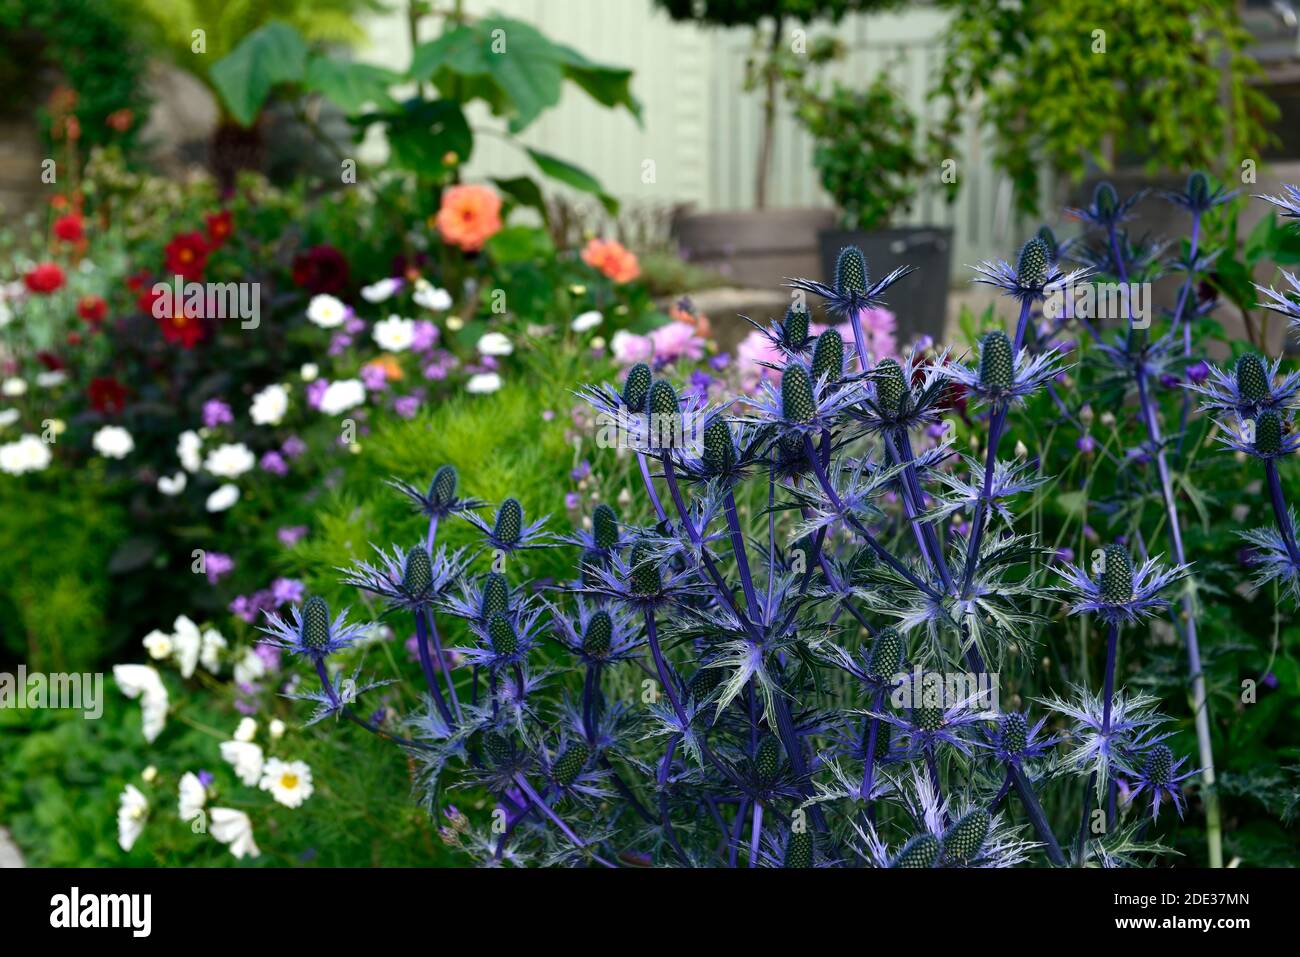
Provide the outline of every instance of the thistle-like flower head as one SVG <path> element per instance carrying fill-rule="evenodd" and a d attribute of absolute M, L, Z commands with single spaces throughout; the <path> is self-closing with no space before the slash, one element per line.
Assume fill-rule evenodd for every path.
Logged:
<path fill-rule="evenodd" d="M 1187 758 L 1175 758 L 1170 748 L 1164 742 L 1158 742 L 1123 763 L 1121 769 L 1135 781 L 1130 794 L 1135 803 L 1141 793 L 1146 792 L 1150 795 L 1150 813 L 1153 820 L 1157 820 L 1161 803 L 1167 798 L 1174 806 L 1181 818 L 1186 805 L 1181 792 L 1182 783 L 1197 773 L 1196 769 L 1182 770 Z"/>
<path fill-rule="evenodd" d="M 1160 194 L 1163 198 L 1183 208 L 1194 215 L 1200 215 L 1211 209 L 1230 201 L 1238 195 L 1237 191 L 1229 191 L 1222 184 L 1212 189 L 1207 175 L 1199 170 L 1190 174 L 1182 191 L 1162 190 Z"/>
<path fill-rule="evenodd" d="M 466 570 L 462 549 L 449 554 L 443 545 L 432 555 L 422 546 L 415 546 L 404 551 L 397 548 L 390 554 L 374 546 L 379 560 L 373 564 L 359 560 L 350 568 L 344 569 L 344 583 L 360 588 L 387 600 L 390 610 L 422 611 L 442 601 L 452 586 L 460 580 Z"/>
<path fill-rule="evenodd" d="M 476 515 L 469 515 L 465 518 L 480 532 L 489 548 L 508 554 L 523 550 L 549 547 L 550 543 L 543 529 L 549 517 L 545 516 L 532 523 L 527 523 L 522 505 L 514 497 L 507 497 L 499 506 L 491 525 Z"/>
<path fill-rule="evenodd" d="M 1270 409 L 1285 410 L 1295 405 L 1300 389 L 1300 372 L 1281 373 L 1281 356 L 1269 362 L 1254 353 L 1247 352 L 1241 355 L 1234 366 L 1226 368 L 1209 365 L 1201 382 L 1189 381 L 1184 386 L 1201 398 L 1199 409 L 1216 414 L 1231 413 L 1240 419 L 1254 418 L 1259 412 Z"/>
<path fill-rule="evenodd" d="M 260 629 L 269 637 L 262 639 L 264 643 L 319 661 L 350 646 L 368 629 L 369 625 L 348 623 L 346 609 L 331 621 L 328 606 L 320 596 L 311 596 L 299 606 L 291 608 L 288 622 L 277 614 L 266 612 L 266 625 Z"/>
<path fill-rule="evenodd" d="M 985 261 L 972 268 L 977 274 L 972 282 L 993 286 L 1009 296 L 1021 301 L 1041 301 L 1062 288 L 1081 282 L 1091 275 L 1092 269 L 1082 269 L 1066 274 L 1053 257 L 1048 244 L 1041 236 L 1034 236 L 1024 243 L 1017 255 L 1015 266 L 1002 259 Z"/>
<path fill-rule="evenodd" d="M 1294 430 L 1291 415 L 1283 410 L 1268 408 L 1251 417 L 1236 418 L 1228 417 L 1218 419 L 1221 430 L 1217 440 L 1229 449 L 1266 461 L 1284 458 L 1293 454 L 1300 448 L 1300 435 Z"/>
<path fill-rule="evenodd" d="M 1186 577 L 1188 566 L 1180 565 L 1167 569 L 1161 569 L 1158 556 L 1148 560 L 1135 570 L 1126 549 L 1117 544 L 1097 552 L 1092 563 L 1092 574 L 1082 568 L 1067 563 L 1054 568 L 1067 584 L 1058 590 L 1064 600 L 1070 603 L 1070 614 L 1092 613 L 1109 624 L 1131 624 L 1165 609 L 1170 602 L 1160 594 L 1168 587 Z"/>
<path fill-rule="evenodd" d="M 450 465 L 445 465 L 437 469 L 427 489 L 424 493 L 411 484 L 397 478 L 389 479 L 387 483 L 408 498 L 417 511 L 431 518 L 440 518 L 457 513 L 481 508 L 485 503 L 477 499 L 457 497 L 458 478 L 456 469 Z"/>
<path fill-rule="evenodd" d="M 870 282 L 868 266 L 861 250 L 856 247 L 845 247 L 838 255 L 833 285 L 829 285 L 809 279 L 791 279 L 786 282 L 788 286 L 814 294 L 825 301 L 827 312 L 833 315 L 847 317 L 861 310 L 884 305 L 883 294 L 889 287 L 913 271 L 913 267 L 907 266 L 896 268 L 874 284 Z"/>
<path fill-rule="evenodd" d="M 1066 215 L 1103 229 L 1110 229 L 1129 218 L 1133 209 L 1147 194 L 1147 190 L 1141 190 L 1121 201 L 1114 187 L 1108 182 L 1101 182 L 1095 187 L 1091 203 L 1085 208 L 1066 208 Z"/>

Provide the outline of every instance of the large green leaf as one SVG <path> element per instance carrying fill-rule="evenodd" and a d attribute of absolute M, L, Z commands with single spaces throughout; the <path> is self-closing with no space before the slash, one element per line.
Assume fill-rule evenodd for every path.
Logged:
<path fill-rule="evenodd" d="M 535 180 L 530 177 L 523 176 L 514 178 L 494 178 L 493 182 L 501 192 L 509 196 L 521 205 L 535 209 L 540 213 L 544 221 L 549 222 L 549 213 L 542 190 Z"/>
<path fill-rule="evenodd" d="M 355 115 L 371 105 L 383 109 L 393 109 L 397 105 L 387 90 L 401 79 L 398 74 L 378 66 L 320 56 L 311 59 L 307 66 L 304 84 L 308 90 L 319 92 L 349 115 Z"/>
<path fill-rule="evenodd" d="M 370 115 L 366 119 L 386 122 L 392 163 L 400 168 L 410 170 L 421 176 L 432 178 L 442 175 L 450 165 L 459 165 L 467 161 L 473 149 L 473 134 L 458 102 L 444 99 L 433 101 L 412 100 L 403 105 L 396 113 Z M 447 164 L 448 154 L 454 154 L 454 164 Z"/>
<path fill-rule="evenodd" d="M 511 226 L 501 230 L 488 240 L 485 249 L 495 262 L 506 264 L 544 260 L 554 257 L 555 251 L 550 235 L 544 230 L 533 227 L 521 226 Z"/>
<path fill-rule="evenodd" d="M 547 176 L 581 191 L 595 195 L 611 215 L 616 215 L 618 210 L 618 201 L 605 192 L 598 180 L 584 170 L 554 156 L 528 147 L 527 152 L 542 173 Z"/>
<path fill-rule="evenodd" d="M 283 22 L 273 21 L 248 34 L 230 53 L 212 65 L 210 75 L 226 109 L 241 125 L 248 126 L 255 120 L 272 88 L 277 84 L 301 82 L 304 73 L 307 48 L 298 31 Z"/>

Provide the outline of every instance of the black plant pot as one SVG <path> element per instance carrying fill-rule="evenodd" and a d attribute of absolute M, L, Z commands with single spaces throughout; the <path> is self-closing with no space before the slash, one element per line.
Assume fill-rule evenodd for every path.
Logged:
<path fill-rule="evenodd" d="M 929 335 L 939 342 L 944 335 L 951 265 L 952 229 L 945 227 L 917 226 L 868 231 L 823 230 L 818 235 L 825 280 L 833 283 L 835 265 L 841 249 L 852 244 L 863 251 L 872 278 L 879 277 L 904 264 L 916 267 L 917 271 L 890 288 L 884 295 L 888 308 L 897 316 L 897 342 L 902 346 L 922 335 Z"/>

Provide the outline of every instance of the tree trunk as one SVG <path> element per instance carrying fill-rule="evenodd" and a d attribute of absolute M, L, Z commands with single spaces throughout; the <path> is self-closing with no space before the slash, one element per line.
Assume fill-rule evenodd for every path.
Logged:
<path fill-rule="evenodd" d="M 774 135 L 777 101 L 777 74 L 776 59 L 783 37 L 783 21 L 778 15 L 774 22 L 772 38 L 767 61 L 764 65 L 764 81 L 765 95 L 763 113 L 763 129 L 756 173 L 755 198 L 756 209 L 766 209 L 769 171 Z"/>

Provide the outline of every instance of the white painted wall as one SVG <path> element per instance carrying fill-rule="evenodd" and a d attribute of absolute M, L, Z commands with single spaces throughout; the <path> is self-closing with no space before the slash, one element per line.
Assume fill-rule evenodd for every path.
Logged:
<path fill-rule="evenodd" d="M 609 191 L 627 203 L 693 202 L 703 209 L 747 208 L 752 203 L 756 158 L 761 131 L 760 98 L 742 91 L 744 63 L 752 44 L 749 30 L 709 31 L 673 23 L 648 0 L 466 0 L 466 10 L 475 15 L 496 12 L 526 21 L 592 59 L 634 69 L 633 89 L 645 109 L 641 128 L 626 111 L 610 112 L 597 106 L 575 87 L 567 88 L 563 102 L 524 133 L 527 143 L 575 162 L 599 177 Z M 987 144 L 971 129 L 956 157 L 964 185 L 959 202 L 949 206 L 937 196 L 938 169 L 922 193 L 909 221 L 947 224 L 955 229 L 954 274 L 963 275 L 965 263 L 1007 253 L 1021 241 L 1021 230 L 1009 221 L 1009 187 L 991 169 Z M 866 82 L 878 69 L 889 68 L 921 117 L 932 114 L 924 95 L 942 54 L 937 45 L 945 16 L 929 8 L 892 15 L 849 18 L 837 28 L 852 52 L 837 69 L 844 79 Z M 811 141 L 786 114 L 778 122 L 769 191 L 770 205 L 829 206 L 811 164 Z M 367 21 L 372 44 L 358 53 L 361 59 L 399 68 L 409 64 L 410 44 L 405 14 L 399 10 Z M 530 166 L 510 145 L 486 136 L 477 139 L 470 175 L 513 175 Z M 642 163 L 653 158 L 657 176 L 653 185 L 641 182 Z M 383 157 L 383 143 L 367 143 L 367 156 Z M 475 125 L 500 125 L 480 112 L 472 118 Z M 436 23 L 428 23 L 422 41 L 436 36 Z"/>

